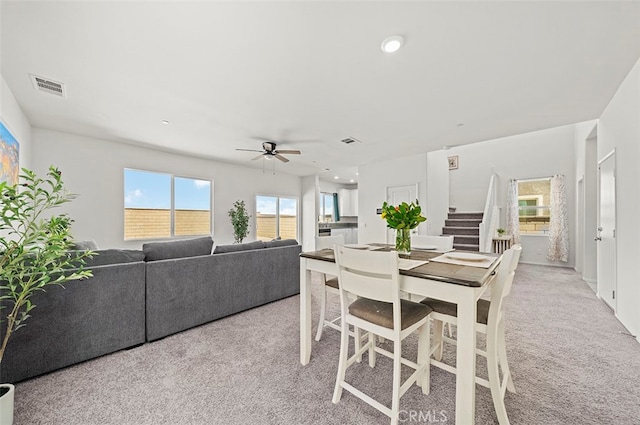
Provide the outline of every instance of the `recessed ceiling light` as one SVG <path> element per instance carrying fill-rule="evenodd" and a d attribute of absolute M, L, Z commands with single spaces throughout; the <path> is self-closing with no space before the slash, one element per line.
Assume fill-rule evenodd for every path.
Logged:
<path fill-rule="evenodd" d="M 355 181 L 356 180 L 352 179 L 351 178 L 350 183 L 354 183 Z"/>
<path fill-rule="evenodd" d="M 162 120 L 162 123 L 166 125 L 168 125 L 170 122 L 167 120 Z"/>
<path fill-rule="evenodd" d="M 334 176 L 334 179 L 339 179 L 339 176 Z"/>
<path fill-rule="evenodd" d="M 402 47 L 404 40 L 402 36 L 397 35 L 393 35 L 384 39 L 381 45 L 382 51 L 386 53 L 391 53 L 395 52 Z"/>

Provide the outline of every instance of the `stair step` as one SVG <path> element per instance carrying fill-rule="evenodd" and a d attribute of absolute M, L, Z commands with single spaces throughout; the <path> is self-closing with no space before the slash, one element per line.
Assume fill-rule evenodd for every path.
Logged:
<path fill-rule="evenodd" d="M 479 252 L 479 245 L 465 244 L 455 244 L 454 242 L 454 249 L 462 251 L 474 251 Z"/>
<path fill-rule="evenodd" d="M 445 222 L 445 226 L 452 227 L 478 227 L 482 220 L 480 219 L 446 219 Z"/>
<path fill-rule="evenodd" d="M 462 244 L 479 245 L 479 236 L 466 236 L 454 235 L 454 244 Z"/>
<path fill-rule="evenodd" d="M 451 213 L 452 212 L 448 213 L 448 218 L 451 219 L 477 219 L 482 220 L 483 216 L 483 212 L 459 212 Z"/>
<path fill-rule="evenodd" d="M 478 235 L 479 237 L 479 228 L 467 227 L 448 227 L 448 226 L 443 228 L 443 234 L 446 235 Z"/>

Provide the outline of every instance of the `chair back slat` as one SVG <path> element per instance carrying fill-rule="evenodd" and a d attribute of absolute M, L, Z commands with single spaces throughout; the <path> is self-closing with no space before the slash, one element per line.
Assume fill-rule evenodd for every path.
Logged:
<path fill-rule="evenodd" d="M 338 274 L 340 289 L 361 297 L 387 302 L 399 302 L 399 273 L 397 252 L 393 251 L 387 252 L 378 252 L 352 249 L 336 245 L 334 249 L 338 268 Z"/>

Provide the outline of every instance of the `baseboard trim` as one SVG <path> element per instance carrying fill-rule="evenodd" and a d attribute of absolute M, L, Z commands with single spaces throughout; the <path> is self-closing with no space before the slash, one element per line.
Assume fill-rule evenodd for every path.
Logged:
<path fill-rule="evenodd" d="M 597 280 L 595 279 L 593 279 L 582 277 L 582 280 L 590 284 L 596 285 L 597 284 Z"/>
<path fill-rule="evenodd" d="M 549 263 L 535 262 L 523 260 L 519 260 L 519 264 L 524 264 L 535 265 L 546 266 L 564 268 L 569 268 L 573 270 L 573 266 L 569 265 L 555 264 Z"/>

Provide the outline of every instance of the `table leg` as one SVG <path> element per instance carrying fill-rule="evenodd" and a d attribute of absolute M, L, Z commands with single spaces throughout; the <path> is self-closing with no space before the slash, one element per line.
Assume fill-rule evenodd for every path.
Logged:
<path fill-rule="evenodd" d="M 306 259 L 301 257 L 300 260 L 300 361 L 302 365 L 308 364 L 310 360 L 311 350 L 311 333 L 312 329 L 311 312 L 311 271 L 306 268 Z"/>
<path fill-rule="evenodd" d="M 475 329 L 476 315 L 476 299 L 473 291 L 467 291 L 458 302 L 457 339 L 457 343 L 456 366 L 457 370 L 456 381 L 456 424 L 463 425 L 473 425 L 475 421 L 475 385 L 476 363 L 476 333 Z"/>

